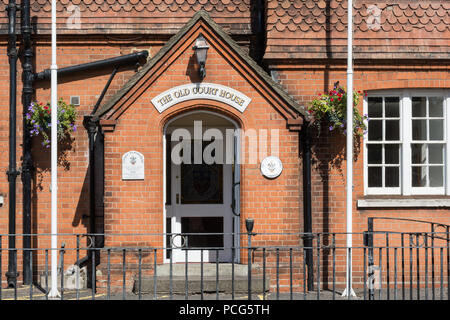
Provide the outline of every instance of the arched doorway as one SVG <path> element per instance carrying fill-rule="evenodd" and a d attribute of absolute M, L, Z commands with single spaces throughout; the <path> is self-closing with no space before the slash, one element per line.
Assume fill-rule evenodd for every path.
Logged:
<path fill-rule="evenodd" d="M 238 250 L 231 250 L 239 245 L 239 219 L 240 175 L 239 157 L 240 143 L 239 137 L 240 131 L 237 123 L 224 115 L 215 112 L 204 110 L 198 110 L 183 113 L 169 120 L 164 127 L 163 137 L 164 143 L 165 166 L 164 170 L 165 212 L 164 216 L 165 248 L 165 262 L 216 262 L 230 262 L 234 259 L 236 263 L 239 259 Z"/>

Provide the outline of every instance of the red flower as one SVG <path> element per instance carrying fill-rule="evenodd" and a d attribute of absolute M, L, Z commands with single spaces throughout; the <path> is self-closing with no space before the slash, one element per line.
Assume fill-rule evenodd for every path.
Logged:
<path fill-rule="evenodd" d="M 330 101 L 334 101 L 333 97 L 332 99 L 331 97 Z"/>
<path fill-rule="evenodd" d="M 47 110 L 48 108 L 48 106 L 44 106 L 44 109 Z"/>

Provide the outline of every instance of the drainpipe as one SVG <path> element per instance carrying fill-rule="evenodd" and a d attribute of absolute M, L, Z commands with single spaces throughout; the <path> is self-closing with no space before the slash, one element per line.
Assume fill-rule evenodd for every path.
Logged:
<path fill-rule="evenodd" d="M 23 151 L 21 175 L 23 188 L 23 235 L 29 235 L 32 233 L 31 210 L 31 175 L 33 168 L 31 150 L 31 139 L 26 120 L 26 114 L 31 103 L 33 92 L 33 70 L 32 63 L 33 53 L 31 41 L 30 6 L 30 0 L 22 0 L 21 17 L 21 29 L 23 45 L 23 50 L 21 54 L 23 58 L 22 65 L 23 72 L 22 75 L 23 86 L 22 93 L 23 115 Z M 31 255 L 31 250 L 23 250 L 23 285 L 31 284 L 32 276 L 30 265 Z M 31 236 L 23 236 L 23 249 L 31 248 Z"/>
<path fill-rule="evenodd" d="M 12 288 L 16 287 L 18 274 L 17 269 L 17 251 L 15 250 L 16 246 L 15 240 L 16 228 L 16 178 L 19 173 L 16 168 L 16 89 L 17 81 L 16 77 L 17 69 L 17 59 L 18 55 L 16 45 L 16 13 L 18 8 L 14 0 L 10 0 L 7 7 L 9 27 L 8 32 L 8 49 L 7 54 L 9 58 L 10 72 L 10 85 L 9 96 L 10 100 L 9 131 L 9 168 L 7 172 L 9 184 L 9 225 L 8 234 L 9 232 L 8 270 L 6 274 L 8 287 Z"/>
<path fill-rule="evenodd" d="M 123 67 L 129 67 L 135 65 L 142 65 L 146 60 L 148 56 L 148 51 L 142 51 L 126 55 L 102 60 L 92 62 L 58 69 L 57 74 L 58 78 L 62 78 L 92 71 L 98 71 L 104 69 L 119 69 Z M 50 79 L 51 69 L 47 69 L 34 75 L 34 79 L 37 81 L 49 81 Z"/>
<path fill-rule="evenodd" d="M 95 160 L 94 156 L 95 150 L 94 148 L 95 144 L 95 138 L 97 131 L 98 122 L 91 116 L 85 116 L 83 120 L 83 124 L 86 129 L 88 134 L 89 146 L 89 233 L 92 235 L 91 244 L 94 249 L 94 251 L 97 246 L 96 232 L 95 201 Z M 96 280 L 95 282 L 95 272 L 96 271 L 92 272 L 93 278 L 91 282 L 92 287 L 95 291 Z M 97 255 L 96 251 L 89 253 L 90 258 L 93 254 Z M 94 268 L 97 266 L 93 265 L 92 267 Z M 97 256 L 95 261 L 98 261 Z"/>
<path fill-rule="evenodd" d="M 255 42 L 252 47 L 250 54 L 257 63 L 262 66 L 263 64 L 263 57 L 265 52 L 266 46 L 266 9 L 265 0 L 255 0 L 251 9 L 253 17 L 252 18 L 252 30 L 256 37 Z"/>
<path fill-rule="evenodd" d="M 307 285 L 308 291 L 314 290 L 314 275 L 312 242 L 312 220 L 311 197 L 311 142 L 309 130 L 309 122 L 305 122 L 302 128 L 301 139 L 303 147 L 303 174 L 304 220 L 304 247 L 310 248 L 305 251 L 306 255 L 305 260 L 307 267 Z"/>

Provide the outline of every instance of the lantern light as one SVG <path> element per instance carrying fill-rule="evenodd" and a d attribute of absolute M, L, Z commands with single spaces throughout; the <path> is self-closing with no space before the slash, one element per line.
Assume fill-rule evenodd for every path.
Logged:
<path fill-rule="evenodd" d="M 206 40 L 201 33 L 200 34 L 196 40 L 193 48 L 195 51 L 196 56 L 198 65 L 199 65 L 199 75 L 201 80 L 205 79 L 206 74 L 205 65 L 206 65 L 207 53 L 209 46 Z"/>

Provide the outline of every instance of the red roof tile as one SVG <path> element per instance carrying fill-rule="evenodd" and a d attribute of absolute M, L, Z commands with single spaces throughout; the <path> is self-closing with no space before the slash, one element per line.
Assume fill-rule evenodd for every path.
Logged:
<path fill-rule="evenodd" d="M 354 29 L 355 47 L 360 39 L 374 39 L 375 48 L 378 48 L 377 57 L 381 57 L 384 51 L 387 57 L 398 57 L 411 58 L 407 50 L 415 54 L 419 53 L 425 55 L 429 52 L 432 58 L 434 48 L 424 45 L 418 47 L 408 46 L 400 50 L 404 39 L 418 39 L 423 38 L 440 40 L 439 44 L 443 49 L 437 56 L 441 58 L 450 58 L 450 0 L 428 0 L 418 1 L 396 0 L 354 0 Z M 345 51 L 343 47 L 328 46 L 329 38 L 338 38 L 345 39 L 347 30 L 347 0 L 295 0 L 291 1 L 281 0 L 268 0 L 267 43 L 266 58 L 310 58 L 345 57 Z M 354 57 L 370 58 L 368 52 L 375 52 L 368 45 L 365 50 Z M 296 44 L 291 48 L 288 39 L 303 41 L 291 41 Z"/>
<path fill-rule="evenodd" d="M 205 10 L 215 21 L 232 34 L 251 34 L 251 0 L 59 0 L 57 4 L 58 17 L 57 21 L 58 33 L 98 33 L 99 31 L 108 33 L 130 33 L 134 32 L 160 34 L 175 34 L 197 11 Z M 31 0 L 31 16 L 38 17 L 37 31 L 41 34 L 50 32 L 51 0 Z M 73 5 L 79 9 L 81 24 L 80 29 L 73 29 L 66 27 L 67 18 L 74 13 L 67 10 Z M 0 33 L 7 33 L 7 14 L 0 14 Z M 0 0 L 0 12 L 4 11 L 9 0 Z"/>

